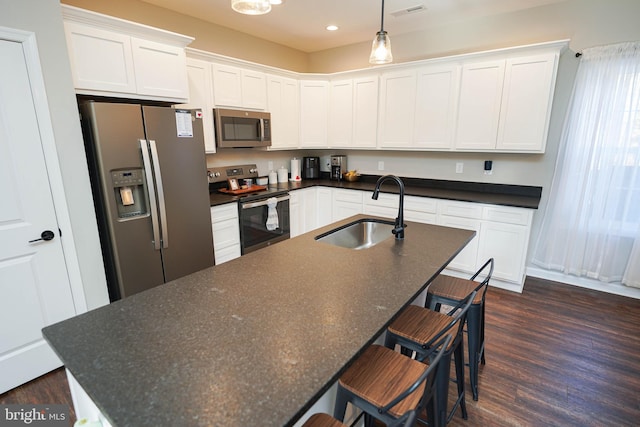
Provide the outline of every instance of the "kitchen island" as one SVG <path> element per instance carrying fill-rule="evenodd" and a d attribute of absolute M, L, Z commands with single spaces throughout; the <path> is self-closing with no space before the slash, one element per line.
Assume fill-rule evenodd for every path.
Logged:
<path fill-rule="evenodd" d="M 352 217 L 217 266 L 209 268 L 43 329 L 43 334 L 81 387 L 113 426 L 292 426 L 330 388 L 344 370 L 428 284 L 474 236 L 474 231 L 408 222 L 404 240 L 388 239 L 366 250 L 351 250 L 315 241 L 315 236 L 365 216 Z"/>

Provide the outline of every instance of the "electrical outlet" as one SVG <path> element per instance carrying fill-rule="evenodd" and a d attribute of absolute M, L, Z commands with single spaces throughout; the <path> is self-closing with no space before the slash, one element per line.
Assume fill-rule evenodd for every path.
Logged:
<path fill-rule="evenodd" d="M 384 161 L 378 161 L 378 170 L 380 171 L 384 171 Z"/>
<path fill-rule="evenodd" d="M 268 161 L 268 171 L 272 171 L 273 169 L 273 161 Z"/>
<path fill-rule="evenodd" d="M 458 162 L 457 164 L 456 162 L 456 173 L 460 174 L 463 173 L 463 164 L 462 162 Z"/>

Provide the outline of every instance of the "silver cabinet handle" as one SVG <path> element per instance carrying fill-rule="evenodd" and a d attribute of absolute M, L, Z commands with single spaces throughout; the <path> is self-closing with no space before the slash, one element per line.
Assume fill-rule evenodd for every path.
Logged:
<path fill-rule="evenodd" d="M 251 202 L 243 203 L 241 204 L 242 209 L 248 209 L 250 208 L 263 206 L 267 205 L 268 201 L 268 199 L 263 199 L 265 200 L 260 200 L 255 202 Z M 289 200 L 291 196 L 287 195 L 279 197 L 275 197 L 278 203 L 282 201 Z"/>
<path fill-rule="evenodd" d="M 153 177 L 151 164 L 149 156 L 149 148 L 146 140 L 140 139 L 139 141 L 142 154 L 143 162 L 147 184 L 148 193 L 152 224 L 153 236 L 153 242 L 155 250 L 160 250 L 160 240 L 156 198 L 155 193 L 155 187 Z"/>
<path fill-rule="evenodd" d="M 165 200 L 160 167 L 156 144 L 155 140 L 149 140 L 149 144 L 151 149 L 151 156 L 153 163 L 153 170 L 158 192 L 158 204 L 160 212 L 160 222 L 162 233 L 162 244 L 163 248 L 168 248 L 169 244 L 166 211 Z"/>

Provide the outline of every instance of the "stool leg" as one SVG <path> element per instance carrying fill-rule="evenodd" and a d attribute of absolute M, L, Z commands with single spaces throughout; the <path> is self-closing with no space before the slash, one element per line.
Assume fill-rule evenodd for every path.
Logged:
<path fill-rule="evenodd" d="M 478 371 L 480 355 L 481 323 L 481 304 L 470 306 L 467 316 L 467 320 L 468 348 L 469 363 L 470 381 L 474 401 L 478 401 Z"/>
<path fill-rule="evenodd" d="M 340 421 L 343 421 L 345 416 L 347 405 L 349 401 L 347 394 L 342 388 L 343 387 L 338 386 L 335 403 L 333 417 Z"/>
<path fill-rule="evenodd" d="M 464 390 L 465 381 L 464 380 L 464 340 L 461 340 L 458 347 L 454 350 L 454 354 L 456 374 L 456 381 L 457 387 L 458 397 L 463 419 L 468 419 Z"/>

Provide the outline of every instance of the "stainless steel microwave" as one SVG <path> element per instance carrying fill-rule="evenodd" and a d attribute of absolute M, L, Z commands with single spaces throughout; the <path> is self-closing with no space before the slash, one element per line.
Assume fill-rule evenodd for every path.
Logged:
<path fill-rule="evenodd" d="M 242 110 L 224 109 L 214 109 L 214 121 L 216 144 L 218 148 L 239 148 L 262 147 L 271 146 L 271 118 L 268 112 Z"/>

